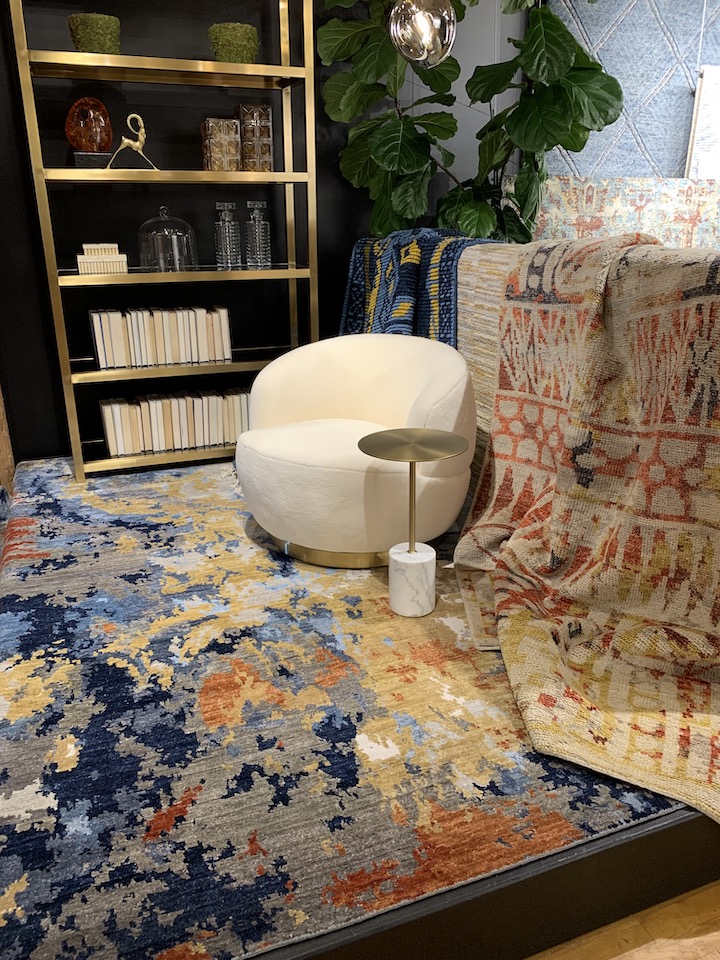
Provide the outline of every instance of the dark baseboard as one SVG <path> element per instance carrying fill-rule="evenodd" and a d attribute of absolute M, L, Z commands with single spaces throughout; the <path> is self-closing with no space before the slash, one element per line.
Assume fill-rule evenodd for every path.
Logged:
<path fill-rule="evenodd" d="M 613 834 L 379 915 L 340 930 L 263 954 L 267 960 L 299 960 L 321 956 L 325 960 L 519 960 L 720 878 L 720 825 L 695 811 L 683 808 Z"/>

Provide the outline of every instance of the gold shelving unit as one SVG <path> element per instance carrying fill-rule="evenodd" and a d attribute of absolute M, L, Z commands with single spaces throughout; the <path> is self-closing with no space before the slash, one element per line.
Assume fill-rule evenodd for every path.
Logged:
<path fill-rule="evenodd" d="M 211 61 L 122 55 L 118 56 L 29 48 L 25 15 L 34 0 L 9 0 L 29 149 L 37 203 L 75 475 L 81 481 L 86 475 L 116 470 L 223 459 L 234 455 L 232 445 L 138 456 L 110 457 L 96 455 L 106 447 L 100 438 L 83 436 L 78 417 L 76 391 L 113 383 L 129 382 L 140 385 L 147 380 L 254 373 L 270 362 L 258 347 L 248 348 L 245 359 L 242 350 L 232 350 L 239 357 L 231 362 L 104 370 L 87 368 L 91 358 L 71 358 L 68 341 L 68 323 L 79 318 L 66 316 L 65 291 L 73 289 L 168 284 L 182 284 L 272 281 L 287 284 L 289 344 L 285 347 L 268 347 L 266 353 L 276 355 L 299 344 L 298 280 L 308 284 L 308 339 L 319 339 L 318 309 L 313 0 L 273 0 L 277 3 L 278 64 L 234 64 Z M 281 99 L 282 170 L 270 172 L 214 172 L 198 170 L 86 169 L 45 166 L 38 114 L 42 79 L 60 79 L 80 82 L 95 81 L 225 88 L 254 91 L 275 90 Z M 219 271 L 209 267 L 178 273 L 145 273 L 131 268 L 127 274 L 83 275 L 58 268 L 49 189 L 54 184 L 64 184 L 79 191 L 92 188 L 94 195 L 113 184 L 223 185 L 279 185 L 284 191 L 286 264 L 274 264 L 271 269 Z M 305 165 L 296 170 L 293 137 L 293 88 L 302 88 Z M 308 264 L 297 264 L 296 187 L 303 186 Z M 291 10 L 302 19 L 300 67 L 291 63 Z M 58 32 L 65 28 L 63 13 L 53 14 L 46 5 L 47 17 L 58 15 Z"/>

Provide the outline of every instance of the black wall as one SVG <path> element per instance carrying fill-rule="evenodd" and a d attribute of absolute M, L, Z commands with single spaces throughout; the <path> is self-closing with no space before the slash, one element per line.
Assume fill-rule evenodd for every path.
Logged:
<path fill-rule="evenodd" d="M 8 5 L 3 3 L 0 15 L 1 44 L 0 55 L 0 378 L 16 461 L 70 453 L 44 262 L 24 125 Z M 370 208 L 366 195 L 352 188 L 339 173 L 338 152 L 344 141 L 344 129 L 329 120 L 323 110 L 320 89 L 327 72 L 316 59 L 317 164 L 320 327 L 322 337 L 337 334 L 350 254 L 355 241 L 366 234 Z M 189 0 L 156 0 L 152 7 L 167 5 L 165 40 L 175 29 L 178 48 L 183 45 L 182 31 L 192 30 L 192 15 L 198 16 L 198 6 Z M 316 25 L 329 18 L 321 0 L 315 6 Z M 236 19 L 237 11 L 230 3 L 224 19 Z M 223 15 L 222 3 L 213 5 L 213 19 Z M 133 8 L 132 0 L 126 0 L 120 20 Z M 115 132 L 114 143 L 117 147 L 120 131 Z M 182 14 L 173 21 L 173 11 Z"/>

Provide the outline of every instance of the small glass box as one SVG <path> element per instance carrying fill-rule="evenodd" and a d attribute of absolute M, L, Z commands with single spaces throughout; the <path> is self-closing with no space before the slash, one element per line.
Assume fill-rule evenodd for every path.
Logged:
<path fill-rule="evenodd" d="M 270 105 L 250 105 L 240 104 L 236 107 L 235 114 L 241 125 L 242 157 L 242 169 L 246 171 L 263 171 L 267 172 L 273 170 L 273 148 L 272 109 Z"/>
<path fill-rule="evenodd" d="M 201 130 L 203 149 L 203 169 L 210 171 L 238 171 L 242 170 L 241 125 L 239 119 L 208 118 L 201 124 Z"/>

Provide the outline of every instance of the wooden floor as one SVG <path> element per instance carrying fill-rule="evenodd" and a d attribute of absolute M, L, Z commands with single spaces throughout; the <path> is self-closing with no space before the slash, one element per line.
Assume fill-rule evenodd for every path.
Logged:
<path fill-rule="evenodd" d="M 720 882 L 716 882 L 612 924 L 534 956 L 530 960 L 720 960 Z"/>

